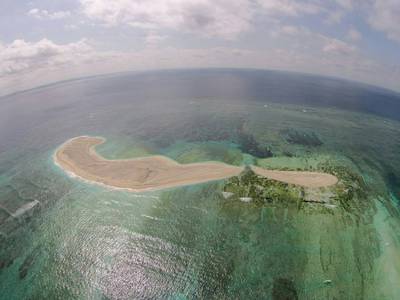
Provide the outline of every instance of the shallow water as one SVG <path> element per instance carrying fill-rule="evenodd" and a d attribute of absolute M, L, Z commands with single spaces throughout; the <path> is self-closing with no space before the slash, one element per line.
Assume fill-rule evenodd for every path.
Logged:
<path fill-rule="evenodd" d="M 0 99 L 0 282 L 0 299 L 144 299 L 152 298 L 193 299 L 202 298 L 229 299 L 233 298 L 300 299 L 400 299 L 400 219 L 399 215 L 400 175 L 400 124 L 393 119 L 397 95 L 361 86 L 297 75 L 227 71 L 207 72 L 202 71 L 120 76 L 64 83 Z M 310 205 L 302 208 L 285 203 L 259 205 L 227 200 L 220 196 L 224 181 L 138 194 L 112 190 L 70 178 L 51 161 L 54 150 L 67 139 L 84 134 L 105 136 L 108 141 L 97 150 L 107 158 L 124 158 L 155 154 L 166 155 L 182 163 L 216 160 L 238 165 L 255 163 L 267 167 L 301 169 L 327 162 L 343 165 L 362 175 L 369 189 L 360 209 L 348 212 L 337 209 L 321 210 Z M 373 101 L 391 102 L 391 109 L 370 105 Z M 324 87 L 311 89 L 316 84 Z"/>

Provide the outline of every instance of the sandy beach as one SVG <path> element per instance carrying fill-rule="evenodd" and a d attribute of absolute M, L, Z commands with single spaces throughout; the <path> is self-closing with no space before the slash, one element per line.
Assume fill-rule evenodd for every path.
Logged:
<path fill-rule="evenodd" d="M 209 162 L 185 164 L 180 164 L 173 160 L 163 156 L 152 156 L 139 158 L 119 160 L 107 160 L 96 153 L 95 146 L 104 143 L 105 139 L 97 137 L 82 136 L 69 140 L 58 148 L 54 156 L 55 163 L 69 173 L 86 180 L 116 188 L 129 189 L 135 191 L 145 191 L 195 184 L 237 176 L 243 171 L 243 167 L 234 166 L 219 162 Z M 281 171 L 269 170 L 258 167 L 252 166 L 252 170 L 259 175 L 272 179 L 288 183 L 314 188 L 332 185 L 337 182 L 337 178 L 330 174 L 315 172 Z"/>
<path fill-rule="evenodd" d="M 291 184 L 313 188 L 317 188 L 321 187 L 330 186 L 336 184 L 338 180 L 336 176 L 330 174 L 319 172 L 297 171 L 282 171 L 270 170 L 254 166 L 251 166 L 251 168 L 256 174 L 275 180 L 285 182 Z"/>
<path fill-rule="evenodd" d="M 67 171 L 84 179 L 107 185 L 113 187 L 131 189 L 137 191 L 152 190 L 193 184 L 222 179 L 238 175 L 244 168 L 217 162 L 211 162 L 187 164 L 180 164 L 164 156 L 154 156 L 122 160 L 108 160 L 97 154 L 94 148 L 97 145 L 104 143 L 104 139 L 96 137 L 88 137 L 84 136 L 69 140 L 58 149 L 55 154 L 55 159 L 57 164 Z"/>

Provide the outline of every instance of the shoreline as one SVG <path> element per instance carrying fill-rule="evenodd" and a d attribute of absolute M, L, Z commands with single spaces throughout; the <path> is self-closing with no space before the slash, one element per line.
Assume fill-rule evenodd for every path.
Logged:
<path fill-rule="evenodd" d="M 68 140 L 56 149 L 53 155 L 53 162 L 70 176 L 74 177 L 89 183 L 93 183 L 107 188 L 135 192 L 144 192 L 196 184 L 225 179 L 239 175 L 244 170 L 244 166 L 234 166 L 220 162 L 213 161 L 185 164 L 181 164 L 167 157 L 159 155 L 128 159 L 121 159 L 109 160 L 96 153 L 95 146 L 105 143 L 106 139 L 102 137 L 79 136 Z M 338 180 L 334 175 L 320 172 L 292 171 L 281 171 L 264 169 L 256 166 L 251 166 L 252 171 L 259 175 L 270 179 L 301 186 L 312 188 L 326 187 L 336 184 Z"/>
<path fill-rule="evenodd" d="M 53 156 L 54 163 L 58 166 L 70 176 L 78 178 L 86 182 L 93 183 L 109 188 L 134 192 L 138 192 L 151 191 L 219 180 L 239 175 L 243 168 L 235 166 L 228 165 L 221 162 L 209 162 L 203 163 L 181 164 L 169 158 L 158 155 L 140 158 L 109 160 L 102 157 L 95 151 L 95 147 L 105 142 L 105 138 L 99 137 L 79 136 L 71 139 L 62 144 L 55 152 Z"/>

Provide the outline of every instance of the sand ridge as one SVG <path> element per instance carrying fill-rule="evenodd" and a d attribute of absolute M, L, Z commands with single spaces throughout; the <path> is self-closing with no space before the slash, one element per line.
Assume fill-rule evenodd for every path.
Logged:
<path fill-rule="evenodd" d="M 99 155 L 95 150 L 96 146 L 105 142 L 104 138 L 98 137 L 80 136 L 67 141 L 57 149 L 54 155 L 54 162 L 67 172 L 86 180 L 115 188 L 119 188 L 137 191 L 153 190 L 187 185 L 223 179 L 239 175 L 245 167 L 232 166 L 221 162 L 209 162 L 181 164 L 167 157 L 158 155 L 131 159 L 108 160 Z M 337 178 L 330 174 L 315 172 L 281 171 L 269 170 L 258 167 L 252 166 L 252 170 L 259 175 L 272 179 L 284 182 L 313 188 L 332 185 L 337 182 Z"/>
<path fill-rule="evenodd" d="M 264 177 L 275 180 L 285 182 L 291 184 L 313 188 L 317 188 L 321 187 L 330 186 L 335 184 L 339 181 L 336 176 L 326 173 L 319 172 L 301 171 L 284 171 L 270 170 L 255 166 L 251 166 L 251 169 L 257 174 Z"/>

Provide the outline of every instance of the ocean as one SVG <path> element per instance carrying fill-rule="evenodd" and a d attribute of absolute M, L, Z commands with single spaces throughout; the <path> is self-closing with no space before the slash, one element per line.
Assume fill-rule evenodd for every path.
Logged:
<path fill-rule="evenodd" d="M 220 69 L 167 71 L 119 74 L 62 82 L 0 98 L 0 299 L 400 299 L 400 94 L 379 88 L 331 78 L 274 71 Z M 230 201 L 220 196 L 225 184 L 224 180 L 151 192 L 136 193 L 114 190 L 71 178 L 53 162 L 54 151 L 67 140 L 80 135 L 103 136 L 108 141 L 98 147 L 98 153 L 109 159 L 129 158 L 161 154 L 183 163 L 214 160 L 236 165 L 254 164 L 270 168 L 297 170 L 319 169 L 323 164 L 344 167 L 363 178 L 365 193 L 353 207 L 321 209 L 315 204 L 296 206 L 284 201 L 264 204 Z"/>

